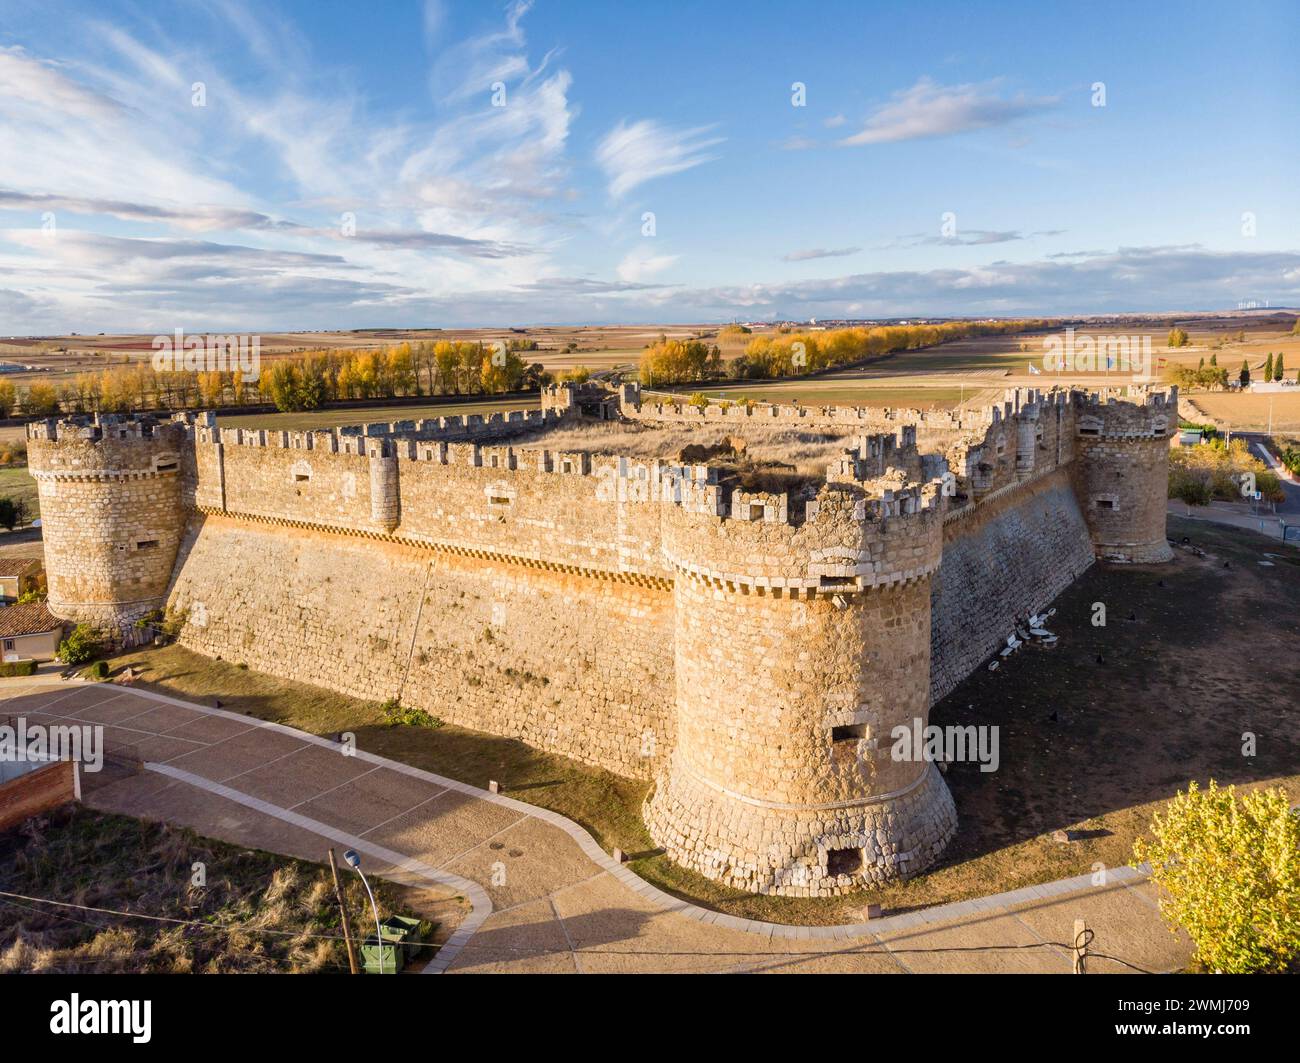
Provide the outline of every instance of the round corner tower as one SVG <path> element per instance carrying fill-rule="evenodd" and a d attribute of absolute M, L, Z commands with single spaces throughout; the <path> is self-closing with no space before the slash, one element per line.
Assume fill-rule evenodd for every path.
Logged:
<path fill-rule="evenodd" d="M 182 422 L 160 423 L 151 417 L 102 417 L 41 421 L 28 426 L 29 469 L 38 486 L 51 613 L 68 620 L 92 624 L 116 637 L 128 636 L 134 621 L 163 606 L 187 519 L 181 490 L 188 431 Z"/>
<path fill-rule="evenodd" d="M 786 523 L 785 496 L 734 494 L 731 507 L 664 507 L 664 551 L 674 571 L 677 740 L 673 755 L 645 808 L 650 833 L 675 861 L 716 881 L 751 892 L 800 896 L 829 896 L 920 871 L 935 860 L 956 830 L 956 812 L 948 789 L 932 762 L 893 759 L 891 731 L 927 724 L 931 645 L 930 578 L 938 565 L 942 546 L 942 504 L 931 488 L 914 486 L 873 498 L 860 482 L 824 485 L 801 524 Z"/>
<path fill-rule="evenodd" d="M 1128 399 L 1074 393 L 1075 457 L 1072 464 L 1076 493 L 1084 513 L 1096 555 L 1105 560 L 1138 563 L 1160 563 L 1173 559 L 1166 532 L 1170 438 L 1177 431 L 1178 409 L 1177 388 L 1166 391 L 1145 390 Z"/>

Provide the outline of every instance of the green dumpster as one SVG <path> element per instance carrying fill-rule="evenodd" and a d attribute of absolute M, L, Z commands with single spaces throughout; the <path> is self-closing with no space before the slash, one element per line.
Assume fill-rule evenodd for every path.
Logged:
<path fill-rule="evenodd" d="M 405 961 L 405 949 L 399 940 L 385 932 L 382 944 L 375 935 L 371 935 L 363 941 L 361 949 L 364 969 L 368 973 L 395 974 L 403 968 Z"/>
<path fill-rule="evenodd" d="M 380 925 L 385 939 L 400 944 L 405 960 L 414 960 L 422 947 L 424 935 L 420 919 L 396 915 L 384 920 Z"/>

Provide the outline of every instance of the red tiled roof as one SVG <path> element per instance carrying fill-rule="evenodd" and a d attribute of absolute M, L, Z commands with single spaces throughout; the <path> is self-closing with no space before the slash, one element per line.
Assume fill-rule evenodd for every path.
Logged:
<path fill-rule="evenodd" d="M 19 636 L 48 632 L 60 628 L 64 622 L 50 614 L 45 602 L 33 602 L 0 607 L 0 638 L 11 638 Z"/>
<path fill-rule="evenodd" d="M 16 577 L 39 571 L 41 566 L 40 558 L 8 557 L 0 556 L 0 577 Z"/>

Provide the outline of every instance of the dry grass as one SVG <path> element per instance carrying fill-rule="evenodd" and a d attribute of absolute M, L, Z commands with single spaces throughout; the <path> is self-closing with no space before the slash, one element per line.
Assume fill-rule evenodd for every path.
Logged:
<path fill-rule="evenodd" d="M 204 925 L 180 925 L 0 899 L 0 973 L 347 973 L 347 962 L 329 867 L 207 839 L 189 830 L 75 806 L 48 817 L 38 817 L 0 838 L 0 890 L 84 906 L 160 916 Z M 362 927 L 370 917 L 369 901 L 359 881 L 352 874 L 342 879 L 353 927 Z M 410 912 L 401 888 L 377 879 L 374 886 L 382 915 Z M 193 883 L 195 863 L 204 864 L 205 882 L 201 887 Z"/>

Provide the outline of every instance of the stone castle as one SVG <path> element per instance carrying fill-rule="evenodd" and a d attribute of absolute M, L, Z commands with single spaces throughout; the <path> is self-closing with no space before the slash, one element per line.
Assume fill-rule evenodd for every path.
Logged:
<path fill-rule="evenodd" d="M 377 702 L 395 699 L 447 720 L 657 783 L 644 812 L 652 838 L 682 865 L 741 890 L 799 896 L 828 896 L 926 868 L 957 830 L 953 800 L 934 764 L 891 759 L 891 728 L 910 725 L 999 647 L 1017 621 L 1043 608 L 1097 558 L 1150 563 L 1171 557 L 1164 530 L 1169 439 L 1177 426 L 1177 391 L 1013 390 L 995 407 L 963 412 L 754 405 L 649 405 L 634 384 L 601 393 L 567 384 L 545 390 L 541 410 L 299 432 L 219 428 L 215 417 L 62 419 L 28 426 L 30 470 L 39 483 L 51 611 L 131 637 L 136 621 L 166 608 L 193 650 Z M 780 425 L 843 435 L 844 448 L 820 478 L 796 491 L 759 490 L 716 465 L 546 449 L 546 431 L 594 416 L 622 419 L 630 428 Z"/>

